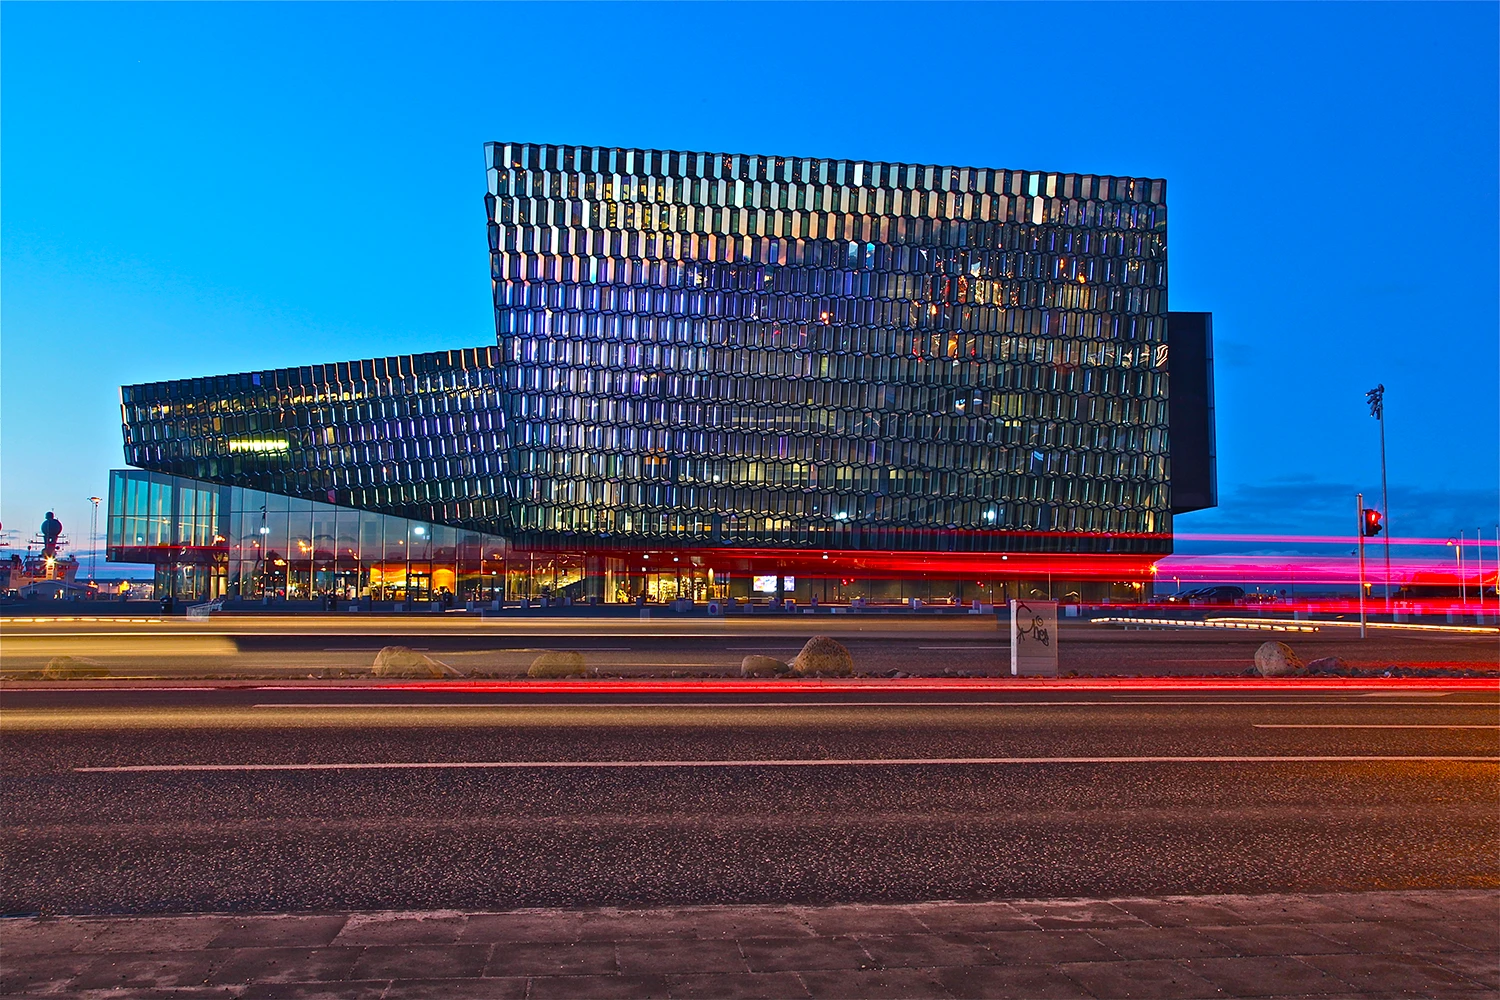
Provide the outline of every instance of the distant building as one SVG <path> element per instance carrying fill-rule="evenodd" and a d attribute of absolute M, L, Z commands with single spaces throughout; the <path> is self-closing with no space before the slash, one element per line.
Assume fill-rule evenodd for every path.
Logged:
<path fill-rule="evenodd" d="M 157 563 L 159 592 L 296 599 L 330 594 L 397 600 L 562 594 L 605 601 L 721 596 L 992 598 L 1043 591 L 1092 599 L 1138 594 L 1172 544 L 1172 514 L 1214 505 L 1211 317 L 1168 313 L 1165 183 L 1161 180 L 819 159 L 491 143 L 488 207 L 497 346 L 128 386 L 121 397 L 128 470 L 112 474 L 108 558 Z"/>

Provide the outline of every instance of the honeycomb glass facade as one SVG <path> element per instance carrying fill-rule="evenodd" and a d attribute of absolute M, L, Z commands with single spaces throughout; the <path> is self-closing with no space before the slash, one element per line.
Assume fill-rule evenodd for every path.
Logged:
<path fill-rule="evenodd" d="M 486 201 L 496 323 L 496 346 L 130 386 L 121 391 L 127 463 L 185 479 L 504 539 L 508 551 L 592 559 L 598 574 L 637 572 L 652 554 L 699 567 L 710 593 L 719 573 L 826 571 L 828 578 L 1071 575 L 1078 579 L 1147 579 L 1151 562 L 1172 550 L 1165 182 L 1150 179 L 806 158 L 490 143 Z M 600 583 L 594 596 L 612 601 L 631 586 Z"/>
<path fill-rule="evenodd" d="M 1165 191 L 1161 180 L 803 158 L 490 144 L 489 213 L 497 328 L 511 433 L 515 495 L 513 533 L 523 536 L 630 539 L 641 544 L 942 551 L 1165 551 L 1171 535 L 1168 488 Z"/>

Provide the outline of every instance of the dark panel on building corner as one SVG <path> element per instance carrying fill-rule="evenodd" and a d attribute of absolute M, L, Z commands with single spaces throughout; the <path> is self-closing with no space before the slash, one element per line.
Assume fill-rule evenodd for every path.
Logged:
<path fill-rule="evenodd" d="M 1174 312 L 1168 313 L 1169 423 L 1171 471 L 1171 510 L 1174 515 L 1217 507 L 1217 484 L 1212 323 L 1211 312 Z"/>

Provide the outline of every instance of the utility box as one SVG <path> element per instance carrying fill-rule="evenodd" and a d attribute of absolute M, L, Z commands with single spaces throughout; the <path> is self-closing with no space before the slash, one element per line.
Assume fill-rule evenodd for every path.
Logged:
<path fill-rule="evenodd" d="M 1058 656 L 1057 652 L 1058 632 L 1057 617 L 1058 603 L 1053 601 L 1011 599 L 1010 604 L 1011 617 L 1009 633 L 1012 676 L 1057 678 L 1058 674 Z"/>

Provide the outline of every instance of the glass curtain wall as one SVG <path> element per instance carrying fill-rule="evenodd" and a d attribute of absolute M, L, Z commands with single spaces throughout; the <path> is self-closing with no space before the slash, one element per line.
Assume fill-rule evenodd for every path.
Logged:
<path fill-rule="evenodd" d="M 217 597 L 267 601 L 368 600 L 373 602 L 488 601 L 504 598 L 513 557 L 503 537 L 236 487 L 218 486 L 144 470 L 115 470 L 111 475 L 107 538 L 107 560 L 157 565 L 159 593 L 187 600 Z M 559 593 L 577 582 L 582 571 L 559 573 L 548 563 L 534 580 L 528 571 L 515 576 L 512 597 Z"/>

